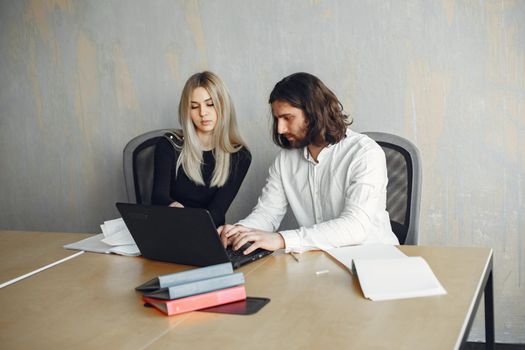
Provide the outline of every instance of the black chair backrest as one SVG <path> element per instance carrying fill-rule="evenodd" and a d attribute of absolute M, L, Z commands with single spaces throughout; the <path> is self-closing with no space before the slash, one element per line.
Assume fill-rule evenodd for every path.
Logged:
<path fill-rule="evenodd" d="M 154 167 L 154 157 L 156 144 L 170 129 L 161 129 L 142 134 L 134 138 L 128 142 L 124 149 L 124 158 L 123 162 L 125 183 L 127 191 L 128 201 L 132 203 L 145 204 L 151 204 L 151 196 L 153 187 Z"/>
<path fill-rule="evenodd" d="M 153 186 L 154 168 L 154 155 L 157 142 L 162 137 L 154 137 L 144 142 L 138 147 L 135 150 L 133 155 L 134 159 L 133 164 L 134 178 L 136 199 L 137 203 L 144 204 L 151 204 L 151 198 Z"/>
<path fill-rule="evenodd" d="M 388 177 L 387 194 L 387 200 L 386 207 L 389 214 L 393 231 L 398 238 L 400 244 L 418 244 L 418 238 L 419 216 L 421 191 L 421 174 L 420 155 L 418 149 L 409 141 L 401 137 L 392 134 L 373 132 L 367 132 L 366 134 L 377 142 L 382 148 L 385 153 Z"/>

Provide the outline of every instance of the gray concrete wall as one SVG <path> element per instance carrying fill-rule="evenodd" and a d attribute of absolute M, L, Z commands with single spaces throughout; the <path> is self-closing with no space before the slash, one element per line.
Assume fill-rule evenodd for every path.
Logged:
<path fill-rule="evenodd" d="M 267 168 L 277 151 L 269 140 L 269 110 L 266 101 L 271 88 L 281 77 L 300 70 L 316 74 L 340 97 L 347 111 L 355 117 L 355 131 L 383 131 L 402 135 L 418 145 L 425 161 L 420 235 L 422 245 L 489 246 L 495 249 L 496 339 L 501 342 L 525 342 L 525 189 L 525 1 L 392 0 L 346 1 L 264 1 L 228 0 L 202 1 L 0 0 L 0 229 L 98 232 L 101 221 L 117 217 L 114 202 L 126 200 L 121 167 L 122 148 L 131 137 L 154 128 L 175 127 L 177 105 L 184 80 L 194 72 L 208 68 L 221 75 L 231 90 L 238 111 L 239 123 L 253 153 L 253 163 L 240 193 L 228 216 L 231 221 L 243 217 L 253 206 L 267 174 Z M 483 340 L 482 322 L 479 316 L 470 335 L 471 340 Z"/>

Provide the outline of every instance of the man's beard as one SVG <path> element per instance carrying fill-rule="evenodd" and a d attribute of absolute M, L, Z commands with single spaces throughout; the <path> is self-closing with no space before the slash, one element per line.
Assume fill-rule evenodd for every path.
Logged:
<path fill-rule="evenodd" d="M 295 139 L 291 141 L 287 139 L 287 141 L 289 144 L 291 148 L 298 149 L 306 147 L 309 143 L 304 136 L 302 139 Z"/>
<path fill-rule="evenodd" d="M 290 135 L 294 138 L 290 141 L 286 136 L 286 134 L 280 136 L 284 142 L 283 143 L 284 145 L 288 144 L 290 148 L 298 149 L 303 148 L 309 145 L 310 142 L 308 141 L 306 128 L 302 130 L 302 135 Z"/>

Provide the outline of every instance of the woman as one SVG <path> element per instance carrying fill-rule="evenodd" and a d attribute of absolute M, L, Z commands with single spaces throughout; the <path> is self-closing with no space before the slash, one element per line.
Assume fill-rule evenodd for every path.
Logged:
<path fill-rule="evenodd" d="M 251 155 L 238 131 L 234 107 L 226 87 L 219 77 L 211 72 L 206 71 L 192 75 L 185 84 L 179 105 L 179 120 L 182 127 L 182 133 L 168 133 L 158 143 L 155 150 L 154 182 L 152 196 L 152 204 L 185 207 L 203 208 L 208 209 L 217 227 L 225 223 L 225 214 L 238 191 L 251 163 Z"/>

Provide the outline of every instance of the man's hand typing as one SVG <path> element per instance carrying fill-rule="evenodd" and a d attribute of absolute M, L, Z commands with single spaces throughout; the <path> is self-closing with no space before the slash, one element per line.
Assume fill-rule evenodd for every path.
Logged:
<path fill-rule="evenodd" d="M 273 251 L 278 249 L 285 248 L 285 243 L 283 238 L 279 233 L 263 231 L 239 225 L 223 225 L 217 229 L 224 247 L 231 245 L 233 250 L 237 250 L 247 243 L 251 243 L 250 247 L 246 249 L 243 253 L 248 254 L 259 248 Z"/>

